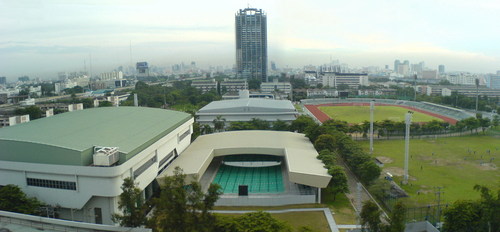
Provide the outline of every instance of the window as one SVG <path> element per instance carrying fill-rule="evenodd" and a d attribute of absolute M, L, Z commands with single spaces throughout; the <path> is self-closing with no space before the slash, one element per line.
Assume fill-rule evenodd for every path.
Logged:
<path fill-rule="evenodd" d="M 53 180 L 41 179 L 31 178 L 27 178 L 27 185 L 30 186 L 43 187 L 48 188 L 52 188 L 70 190 L 76 190 L 76 182 L 64 181 Z"/>
<path fill-rule="evenodd" d="M 179 142 L 183 140 L 183 139 L 189 135 L 190 135 L 190 129 L 186 130 L 185 132 L 180 135 L 179 136 L 179 141 L 178 139 Z"/>
<path fill-rule="evenodd" d="M 154 157 L 147 161 L 137 169 L 134 172 L 134 178 L 136 178 L 149 168 L 152 165 L 157 161 L 157 156 L 155 155 Z"/>

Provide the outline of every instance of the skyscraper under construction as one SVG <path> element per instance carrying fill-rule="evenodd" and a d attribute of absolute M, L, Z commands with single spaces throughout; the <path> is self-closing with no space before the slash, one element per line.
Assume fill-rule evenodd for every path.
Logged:
<path fill-rule="evenodd" d="M 267 83 L 267 22 L 266 15 L 261 9 L 251 8 L 245 8 L 238 11 L 235 17 L 236 45 L 236 52 L 237 74 L 240 77 L 248 79 L 255 78 Z"/>

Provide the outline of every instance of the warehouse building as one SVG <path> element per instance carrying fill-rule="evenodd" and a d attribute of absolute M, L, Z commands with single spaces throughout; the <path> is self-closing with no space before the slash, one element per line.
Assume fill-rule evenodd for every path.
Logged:
<path fill-rule="evenodd" d="M 226 126 L 231 122 L 246 121 L 250 121 L 254 118 L 273 122 L 279 120 L 289 122 L 295 120 L 298 115 L 298 113 L 290 100 L 274 100 L 268 99 L 246 98 L 232 100 L 214 101 L 202 108 L 196 113 L 197 121 L 201 124 L 207 124 L 213 126 L 213 120 L 220 116 L 225 120 Z"/>

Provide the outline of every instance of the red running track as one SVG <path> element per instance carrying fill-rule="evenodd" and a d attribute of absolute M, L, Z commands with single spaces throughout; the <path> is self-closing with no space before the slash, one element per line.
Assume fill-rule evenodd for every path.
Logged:
<path fill-rule="evenodd" d="M 338 103 L 332 104 L 334 103 L 328 103 L 330 104 L 310 105 L 305 105 L 306 108 L 321 122 L 331 119 L 328 115 L 322 112 L 318 107 L 323 106 L 368 106 L 371 104 L 369 103 Z M 452 125 L 454 125 L 458 122 L 455 119 L 423 110 L 412 107 L 406 106 L 397 105 L 385 104 L 377 104 L 375 105 L 384 106 L 394 106 L 408 109 L 414 111 L 426 114 L 434 117 L 439 118 L 451 124 Z"/>

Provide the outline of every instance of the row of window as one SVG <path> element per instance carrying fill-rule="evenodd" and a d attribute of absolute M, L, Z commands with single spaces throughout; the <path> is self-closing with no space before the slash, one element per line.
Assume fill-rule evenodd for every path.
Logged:
<path fill-rule="evenodd" d="M 52 188 L 70 190 L 76 190 L 76 182 L 65 181 L 51 180 L 43 179 L 31 178 L 27 178 L 27 185 L 30 186 L 43 187 L 48 188 Z"/>
<path fill-rule="evenodd" d="M 147 161 L 137 169 L 134 172 L 134 179 L 138 177 L 140 175 L 156 162 L 157 162 L 157 156 L 155 155 L 154 157 Z"/>
<path fill-rule="evenodd" d="M 179 142 L 183 140 L 183 139 L 189 135 L 190 135 L 190 129 L 187 130 L 179 136 Z"/>

